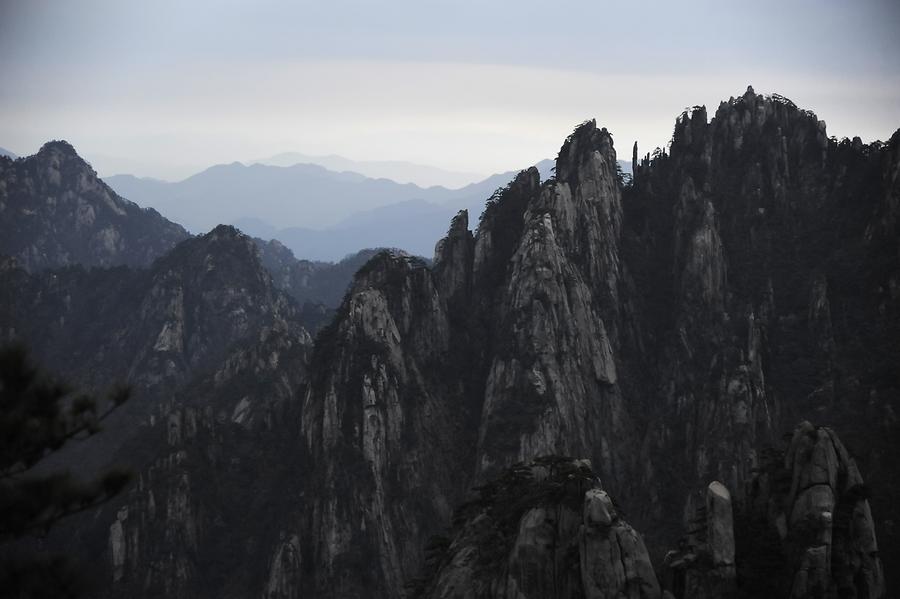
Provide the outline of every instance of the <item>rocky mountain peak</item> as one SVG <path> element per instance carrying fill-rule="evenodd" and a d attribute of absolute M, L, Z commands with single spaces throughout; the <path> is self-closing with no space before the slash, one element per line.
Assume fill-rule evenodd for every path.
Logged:
<path fill-rule="evenodd" d="M 457 303 L 466 301 L 471 291 L 471 280 L 475 243 L 474 237 L 468 227 L 468 214 L 467 210 L 461 210 L 452 220 L 446 237 L 439 241 L 436 246 L 433 267 L 439 281 L 438 286 L 442 293 L 449 301 Z"/>
<path fill-rule="evenodd" d="M 237 269 L 236 274 L 243 271 L 245 267 L 251 269 L 256 278 L 266 272 L 261 266 L 259 251 L 251 238 L 230 225 L 219 225 L 208 233 L 187 240 L 176 247 L 172 252 L 160 259 L 160 265 L 176 264 L 183 269 L 192 269 L 198 273 L 211 272 L 218 266 L 232 267 Z"/>
<path fill-rule="evenodd" d="M 86 164 L 77 153 L 74 147 L 67 140 L 51 140 L 42 145 L 36 156 L 44 158 L 54 157 L 60 157 L 70 159 L 74 158 Z"/>
<path fill-rule="evenodd" d="M 38 153 L 32 156 L 0 164 L 0 229 L 5 233 L 0 240 L 0 253 L 15 256 L 25 268 L 32 271 L 72 264 L 91 266 L 110 266 L 124 264 L 144 267 L 189 235 L 182 227 L 165 219 L 153 210 L 144 209 L 116 195 L 66 141 L 52 141 L 44 145 Z"/>
<path fill-rule="evenodd" d="M 556 161 L 556 179 L 572 184 L 576 182 L 573 178 L 578 171 L 591 156 L 594 152 L 598 152 L 615 171 L 616 158 L 613 149 L 612 137 L 605 127 L 598 129 L 595 120 L 593 119 L 583 123 L 576 128 L 563 144 Z"/>

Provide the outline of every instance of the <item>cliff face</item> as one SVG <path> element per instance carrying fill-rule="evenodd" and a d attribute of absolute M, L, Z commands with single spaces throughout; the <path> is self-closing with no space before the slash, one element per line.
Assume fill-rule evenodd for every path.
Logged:
<path fill-rule="evenodd" d="M 830 140 L 818 118 L 781 98 L 748 93 L 722 104 L 711 121 L 699 106 L 678 119 L 669 153 L 659 152 L 635 165 L 634 185 L 624 187 L 617 177 L 612 137 L 590 121 L 579 127 L 561 148 L 554 179 L 541 186 L 536 172 L 526 171 L 492 197 L 473 235 L 461 213 L 438 246 L 432 271 L 385 255 L 368 264 L 315 352 L 320 356 L 304 402 L 304 433 L 325 486 L 307 535 L 317 540 L 310 585 L 323 595 L 360 595 L 365 587 L 399 593 L 398 580 L 411 580 L 422 556 L 408 551 L 410 537 L 421 547 L 448 505 L 463 499 L 466 486 L 486 481 L 508 466 L 549 454 L 588 457 L 600 478 L 628 507 L 631 520 L 647 530 L 658 561 L 680 531 L 676 520 L 692 490 L 716 479 L 733 504 L 743 506 L 763 448 L 774 445 L 781 430 L 805 415 L 854 430 L 878 430 L 877 439 L 862 444 L 875 465 L 886 455 L 896 420 L 879 420 L 874 414 L 890 414 L 897 396 L 887 357 L 897 360 L 895 300 L 888 292 L 897 272 L 897 253 L 883 255 L 885 245 L 895 247 L 896 138 L 886 145 Z M 403 470 L 409 460 L 438 466 L 434 487 L 422 502 L 418 469 Z M 378 565 L 363 576 L 346 565 L 360 559 Z M 340 479 L 365 480 L 363 493 L 341 488 Z M 434 444 L 424 444 L 422 431 L 433 431 Z M 362 464 L 362 474 L 348 478 L 345 473 Z M 419 398 L 414 403 L 397 400 L 406 393 Z"/>
<path fill-rule="evenodd" d="M 748 535 L 744 542 L 747 547 L 744 567 L 757 581 L 780 582 L 780 592 L 793 598 L 824 596 L 874 598 L 886 596 L 884 576 L 869 499 L 870 489 L 864 482 L 856 463 L 832 429 L 814 426 L 804 421 L 795 430 L 785 451 L 769 455 L 750 485 L 746 518 L 749 524 L 759 527 L 764 523 L 777 532 L 765 545 L 761 538 Z M 771 557 L 765 559 L 766 552 L 779 554 L 783 560 L 773 568 Z"/>
<path fill-rule="evenodd" d="M 465 423 L 467 408 L 463 385 L 440 365 L 460 360 L 465 348 L 451 343 L 446 305 L 436 291 L 435 276 L 417 259 L 385 253 L 374 258 L 361 272 L 339 311 L 340 317 L 317 337 L 318 350 L 311 365 L 311 380 L 303 404 L 302 434 L 312 469 L 310 505 L 306 508 L 309 530 L 303 537 L 316 570 L 315 591 L 322 595 L 346 597 L 396 593 L 419 564 L 420 549 L 406 540 L 423 538 L 433 523 L 448 520 L 453 501 L 462 490 L 465 479 L 459 464 L 468 462 Z"/>
<path fill-rule="evenodd" d="M 623 404 L 613 350 L 620 328 L 618 241 L 623 213 L 610 134 L 588 122 L 566 144 L 558 169 L 567 179 L 541 188 L 537 170 L 525 171 L 490 201 L 475 237 L 468 232 L 465 212 L 454 219 L 447 238 L 438 245 L 433 271 L 404 257 L 379 255 L 361 271 L 333 326 L 320 337 L 303 415 L 303 431 L 314 466 L 323 473 L 309 537 L 318 540 L 313 552 L 322 567 L 313 575 L 318 592 L 347 596 L 377 587 L 394 594 L 419 568 L 420 551 L 404 539 L 424 539 L 436 522 L 444 521 L 473 478 L 479 481 L 512 464 L 546 454 L 586 455 L 602 464 L 601 475 L 622 482 L 636 461 L 623 440 L 635 438 L 630 417 Z M 370 558 L 378 566 L 362 576 L 343 565 Z M 350 487 L 347 477 L 348 468 L 357 473 Z"/>
<path fill-rule="evenodd" d="M 0 228 L 4 233 L 0 243 L 0 254 L 14 257 L 22 267 L 30 271 L 76 264 L 87 266 L 110 266 L 119 265 L 146 266 L 189 236 L 182 227 L 165 219 L 152 209 L 143 209 L 115 194 L 64 140 L 46 143 L 36 155 L 15 160 L 0 156 Z"/>

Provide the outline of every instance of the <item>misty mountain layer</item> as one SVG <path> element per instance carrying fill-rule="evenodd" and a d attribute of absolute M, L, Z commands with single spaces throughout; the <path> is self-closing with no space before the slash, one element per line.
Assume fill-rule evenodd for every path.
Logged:
<path fill-rule="evenodd" d="M 354 172 L 335 172 L 314 164 L 295 164 L 283 166 L 232 164 L 212 167 L 183 181 L 172 183 L 123 175 L 109 177 L 105 180 L 122 195 L 142 205 L 151 206 L 195 231 L 205 231 L 219 223 L 229 223 L 254 236 L 264 239 L 277 239 L 304 259 L 335 261 L 367 247 L 399 247 L 411 253 L 430 256 L 449 219 L 461 208 L 480 213 L 485 198 L 507 183 L 514 173 L 499 174 L 458 189 L 438 187 L 422 188 L 412 184 L 400 184 L 390 180 L 368 178 Z M 551 161 L 543 161 L 539 164 L 546 177 L 550 175 Z"/>

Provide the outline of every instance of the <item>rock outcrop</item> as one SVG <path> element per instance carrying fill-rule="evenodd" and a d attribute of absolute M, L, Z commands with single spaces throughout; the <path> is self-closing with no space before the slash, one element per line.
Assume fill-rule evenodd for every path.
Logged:
<path fill-rule="evenodd" d="M 787 449 L 783 454 L 772 454 L 752 482 L 748 497 L 748 517 L 766 525 L 778 533 L 767 537 L 776 541 L 774 548 L 761 546 L 760 538 L 748 538 L 744 540 L 753 550 L 748 561 L 748 574 L 766 576 L 766 563 L 757 560 L 765 551 L 778 552 L 784 557 L 776 578 L 783 584 L 782 596 L 800 599 L 819 597 L 854 597 L 869 599 L 885 597 L 884 575 L 871 511 L 868 500 L 869 493 L 855 461 L 833 431 L 826 427 L 815 427 L 805 420 L 794 431 Z"/>
<path fill-rule="evenodd" d="M 144 209 L 120 197 L 101 180 L 93 169 L 64 140 L 46 143 L 34 156 L 14 160 L 0 155 L 0 254 L 14 257 L 23 268 L 32 271 L 78 264 L 86 267 L 123 265 L 146 266 L 189 236 L 181 226 L 167 220 L 151 209 Z"/>
<path fill-rule="evenodd" d="M 679 541 L 679 548 L 668 553 L 665 559 L 665 583 L 668 590 L 678 599 L 716 599 L 734 596 L 736 589 L 735 542 L 731 493 L 722 483 L 715 481 L 707 486 L 704 493 L 691 495 L 686 505 L 684 522 L 686 533 L 684 538 Z"/>
<path fill-rule="evenodd" d="M 632 597 L 636 599 L 660 599 L 661 591 L 641 536 L 621 518 L 610 496 L 601 489 L 588 461 L 548 456 L 527 465 L 516 465 L 477 490 L 477 496 L 456 511 L 450 536 L 433 539 L 425 578 L 413 582 L 412 596 L 449 599 L 488 598 L 602 599 L 616 597 Z"/>

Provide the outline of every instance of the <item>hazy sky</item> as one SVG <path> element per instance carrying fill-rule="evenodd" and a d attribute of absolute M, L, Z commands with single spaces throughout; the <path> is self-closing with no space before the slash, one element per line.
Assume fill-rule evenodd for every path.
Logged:
<path fill-rule="evenodd" d="M 612 131 L 621 157 L 630 158 L 632 142 L 638 140 L 642 153 L 669 141 L 675 117 L 687 106 L 705 104 L 713 111 L 720 100 L 742 93 L 749 83 L 759 92 L 779 92 L 825 119 L 832 135 L 886 140 L 900 124 L 900 3 L 895 0 L 777 0 L 693 2 L 516 1 L 416 0 L 273 2 L 88 0 L 84 1 L 0 0 L 0 145 L 20 154 L 33 153 L 46 139 L 65 138 L 104 175 L 121 172 L 175 179 L 214 163 L 259 158 L 286 151 L 320 154 L 334 153 L 360 160 L 406 160 L 477 173 L 509 171 L 555 155 L 565 136 L 581 121 L 592 117 Z"/>

